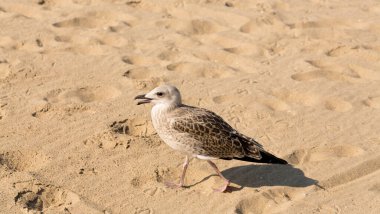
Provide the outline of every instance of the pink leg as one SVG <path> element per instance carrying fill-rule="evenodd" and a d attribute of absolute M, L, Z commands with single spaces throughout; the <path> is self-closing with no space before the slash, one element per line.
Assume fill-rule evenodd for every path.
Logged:
<path fill-rule="evenodd" d="M 185 161 L 183 165 L 183 169 L 182 174 L 180 178 L 180 182 L 179 183 L 169 182 L 165 182 L 165 185 L 170 188 L 179 188 L 184 186 L 185 175 L 189 164 L 189 158 L 190 157 L 186 156 Z"/>
<path fill-rule="evenodd" d="M 216 164 L 209 160 L 207 160 L 207 161 L 212 167 L 220 177 L 224 180 L 225 184 L 225 185 L 220 188 L 216 189 L 213 189 L 218 192 L 222 192 L 226 191 L 226 188 L 227 190 L 229 183 L 230 185 L 230 181 L 224 177 L 217 167 Z"/>

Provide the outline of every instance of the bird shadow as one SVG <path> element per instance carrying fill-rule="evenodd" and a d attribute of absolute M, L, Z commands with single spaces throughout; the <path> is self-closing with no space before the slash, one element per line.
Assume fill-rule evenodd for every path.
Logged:
<path fill-rule="evenodd" d="M 274 164 L 272 165 L 249 165 L 233 167 L 226 170 L 222 171 L 223 176 L 224 176 L 232 182 L 241 186 L 242 188 L 238 188 L 232 191 L 240 190 L 245 187 L 256 188 L 266 186 L 277 186 L 300 187 L 305 187 L 318 184 L 318 181 L 311 178 L 306 177 L 301 169 L 295 168 L 291 165 L 278 165 Z"/>
<path fill-rule="evenodd" d="M 203 180 L 198 181 L 195 183 L 185 186 L 185 188 L 189 188 L 197 185 L 208 180 L 209 179 L 214 176 L 218 176 L 213 174 L 211 175 L 210 175 L 202 179 Z"/>
<path fill-rule="evenodd" d="M 226 191 L 230 193 L 232 192 L 239 191 L 246 187 L 253 188 L 257 188 L 265 186 L 277 186 L 300 187 L 306 187 L 314 185 L 322 189 L 325 189 L 317 183 L 319 182 L 311 178 L 306 177 L 301 169 L 296 168 L 291 165 L 278 165 L 275 164 L 271 165 L 249 165 L 233 167 L 222 171 L 223 176 L 229 180 L 233 183 L 238 185 L 241 187 L 229 186 Z M 219 175 L 212 174 L 195 183 L 185 186 L 185 188 L 189 188 L 197 185 L 208 180 L 212 177 Z"/>

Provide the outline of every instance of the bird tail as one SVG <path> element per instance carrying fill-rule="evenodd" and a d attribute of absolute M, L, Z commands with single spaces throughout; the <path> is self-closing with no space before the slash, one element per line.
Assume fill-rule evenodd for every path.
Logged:
<path fill-rule="evenodd" d="M 238 160 L 250 162 L 264 163 L 277 164 L 288 164 L 287 161 L 277 157 L 265 151 L 259 151 L 262 157 L 259 161 L 258 159 L 246 156 L 245 157 L 237 158 L 238 157 L 232 158 Z"/>

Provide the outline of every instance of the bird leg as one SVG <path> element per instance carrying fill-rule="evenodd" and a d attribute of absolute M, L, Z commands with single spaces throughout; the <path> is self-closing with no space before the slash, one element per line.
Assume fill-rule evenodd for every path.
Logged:
<path fill-rule="evenodd" d="M 184 184 L 185 176 L 189 163 L 189 157 L 186 155 L 185 161 L 183 165 L 183 169 L 182 174 L 180 178 L 180 182 L 179 183 L 169 182 L 165 182 L 165 185 L 170 188 L 177 188 L 184 187 Z"/>
<path fill-rule="evenodd" d="M 214 164 L 211 160 L 207 160 L 207 161 L 220 177 L 224 180 L 225 184 L 221 188 L 215 189 L 214 190 L 214 191 L 219 192 L 223 192 L 227 190 L 228 186 L 230 183 L 230 181 L 224 177 L 217 167 L 215 163 Z"/>

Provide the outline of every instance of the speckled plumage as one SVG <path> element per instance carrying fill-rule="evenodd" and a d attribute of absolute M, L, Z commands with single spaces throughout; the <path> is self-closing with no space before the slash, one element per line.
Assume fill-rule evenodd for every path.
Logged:
<path fill-rule="evenodd" d="M 226 190 L 230 181 L 223 176 L 211 159 L 235 159 L 252 162 L 287 164 L 285 160 L 278 158 L 264 150 L 262 145 L 258 143 L 252 138 L 245 136 L 234 129 L 218 115 L 206 109 L 189 106 L 182 104 L 180 93 L 176 87 L 168 85 L 164 85 L 154 89 L 147 94 L 136 96 L 136 99 L 140 100 L 137 104 L 154 103 L 151 114 L 153 125 L 161 139 L 173 149 L 186 153 L 186 159 L 183 168 L 181 179 L 179 184 L 167 183 L 168 187 L 183 187 L 185 175 L 189 161 L 188 157 L 191 156 L 206 160 L 214 169 L 221 178 L 225 181 L 225 185 L 217 190 L 222 192 Z"/>
<path fill-rule="evenodd" d="M 240 158 L 246 156 L 258 159 L 262 158 L 259 151 L 263 148 L 262 146 L 254 140 L 241 134 L 234 129 L 219 116 L 212 112 L 205 109 L 185 105 L 181 105 L 168 112 L 157 115 L 152 114 L 152 117 L 166 117 L 166 120 L 159 120 L 162 124 L 154 125 L 159 127 L 157 131 L 164 141 L 171 141 L 173 137 L 176 144 L 180 144 L 179 147 L 183 148 L 183 152 L 189 153 L 195 156 L 199 155 L 216 158 L 231 158 L 238 157 Z M 182 146 L 182 144 L 186 144 L 186 146 Z"/>

